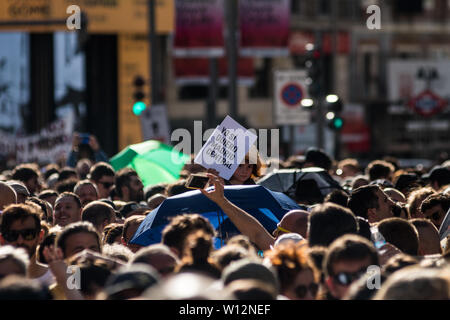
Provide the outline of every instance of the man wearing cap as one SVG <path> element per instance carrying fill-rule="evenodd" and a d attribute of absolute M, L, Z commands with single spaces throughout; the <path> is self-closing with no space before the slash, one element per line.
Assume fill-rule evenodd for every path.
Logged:
<path fill-rule="evenodd" d="M 443 187 L 449 184 L 450 184 L 450 170 L 446 167 L 440 166 L 436 166 L 429 172 L 430 173 L 423 176 L 424 179 L 428 179 L 430 185 L 434 190 L 438 191 Z"/>
<path fill-rule="evenodd" d="M 26 199 L 30 196 L 30 193 L 25 185 L 21 182 L 12 180 L 13 181 L 8 181 L 7 184 L 13 188 L 16 192 L 17 196 L 17 203 L 25 203 Z"/>
<path fill-rule="evenodd" d="M 17 196 L 15 191 L 12 187 L 7 184 L 3 182 L 0 182 L 0 212 L 7 206 L 10 204 L 16 204 L 17 202 Z"/>

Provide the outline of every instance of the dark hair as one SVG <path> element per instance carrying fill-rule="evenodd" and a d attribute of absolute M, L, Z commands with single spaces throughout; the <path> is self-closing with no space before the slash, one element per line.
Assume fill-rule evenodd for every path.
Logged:
<path fill-rule="evenodd" d="M 123 224 L 113 223 L 111 224 L 110 224 L 104 228 L 104 233 L 106 230 L 106 235 L 105 232 L 103 243 L 106 244 L 113 244 L 116 237 L 117 238 L 118 236 L 122 236 L 124 226 Z"/>
<path fill-rule="evenodd" d="M 243 247 L 236 244 L 232 244 L 230 245 L 226 245 L 217 250 L 212 253 L 211 257 L 217 267 L 218 267 L 222 270 L 230 264 L 231 262 L 246 258 L 247 258 L 249 254 L 247 250 Z"/>
<path fill-rule="evenodd" d="M 45 247 L 55 246 L 55 241 L 57 236 L 60 231 L 51 231 L 45 236 L 43 240 L 39 245 L 37 253 L 37 260 L 42 263 L 44 264 L 48 264 L 43 253 Z"/>
<path fill-rule="evenodd" d="M 56 203 L 61 199 L 65 197 L 72 197 L 80 209 L 82 206 L 80 198 L 75 193 L 71 192 L 64 192 L 60 194 L 55 201 L 55 205 L 56 207 Z"/>
<path fill-rule="evenodd" d="M 49 288 L 32 279 L 27 278 L 15 275 L 7 277 L 0 282 L 0 300 L 16 300 L 14 301 L 23 300 L 52 300 L 53 298 Z"/>
<path fill-rule="evenodd" d="M 74 175 L 77 180 L 78 180 L 78 176 L 77 172 L 74 168 L 70 167 L 65 167 L 60 171 L 57 182 L 58 181 L 63 181 L 67 179 L 72 179 Z"/>
<path fill-rule="evenodd" d="M 82 186 L 89 185 L 93 187 L 96 191 L 98 195 L 98 190 L 96 184 L 93 182 L 87 179 L 85 179 L 83 180 L 78 181 L 76 185 L 74 186 L 73 191 L 75 194 L 76 189 L 81 187 Z"/>
<path fill-rule="evenodd" d="M 184 243 L 182 263 L 178 267 L 178 272 L 191 271 L 203 273 L 214 278 L 219 279 L 221 275 L 219 268 L 210 262 L 210 255 L 213 250 L 213 240 L 212 235 L 200 229 L 188 235 Z"/>
<path fill-rule="evenodd" d="M 23 164 L 16 166 L 12 172 L 11 179 L 20 181 L 25 182 L 35 177 L 39 177 L 39 172 L 33 164 Z"/>
<path fill-rule="evenodd" d="M 345 234 L 356 234 L 358 231 L 358 226 L 355 215 L 348 209 L 332 203 L 327 203 L 316 206 L 312 211 L 309 218 L 309 228 L 308 237 L 309 245 L 312 246 L 318 245 L 327 246 L 337 238 Z"/>
<path fill-rule="evenodd" d="M 428 210 L 434 207 L 434 206 L 441 205 L 442 209 L 446 213 L 450 207 L 450 196 L 442 194 L 443 193 L 437 193 L 439 194 L 434 194 L 430 195 L 426 198 L 423 201 L 420 208 L 422 212 L 423 213 Z"/>
<path fill-rule="evenodd" d="M 181 194 L 185 192 L 191 191 L 193 191 L 185 186 L 186 182 L 186 180 L 181 180 L 167 186 L 166 192 L 168 197 L 170 197 L 176 195 Z"/>
<path fill-rule="evenodd" d="M 130 168 L 125 168 L 120 170 L 117 174 L 115 178 L 115 183 L 116 191 L 119 197 L 121 198 L 123 197 L 122 190 L 121 190 L 123 186 L 129 186 L 130 180 L 132 176 L 137 176 L 138 178 L 138 175 L 136 171 Z"/>
<path fill-rule="evenodd" d="M 66 192 L 73 192 L 75 186 L 78 182 L 78 179 L 76 178 L 68 178 L 70 179 L 63 180 L 56 183 L 55 186 L 56 191 L 60 194 Z"/>
<path fill-rule="evenodd" d="M 294 200 L 299 203 L 303 203 L 308 205 L 312 205 L 317 204 L 323 202 L 324 198 L 317 183 L 314 179 L 300 179 L 297 183 L 294 196 Z"/>
<path fill-rule="evenodd" d="M 25 204 L 11 204 L 4 209 L 0 217 L 1 220 L 0 231 L 3 235 L 4 234 L 9 231 L 10 228 L 13 223 L 18 220 L 23 221 L 29 217 L 33 218 L 35 222 L 35 230 L 40 232 L 41 228 L 41 216 L 39 212 L 35 207 Z"/>
<path fill-rule="evenodd" d="M 94 295 L 98 292 L 99 288 L 104 288 L 105 284 L 112 273 L 111 271 L 105 263 L 97 260 L 86 259 L 75 264 L 79 267 L 80 275 L 80 290 L 83 295 Z"/>
<path fill-rule="evenodd" d="M 166 189 L 168 185 L 169 184 L 163 183 L 159 184 L 146 187 L 144 191 L 145 192 L 145 196 L 144 198 L 146 201 L 154 195 L 159 194 L 166 194 Z"/>
<path fill-rule="evenodd" d="M 318 167 L 322 168 L 328 171 L 330 170 L 332 165 L 332 161 L 329 155 L 322 150 L 320 149 L 313 148 L 309 148 L 306 152 L 305 157 L 305 162 L 309 162 L 313 164 Z"/>
<path fill-rule="evenodd" d="M 316 269 L 319 273 L 319 278 L 321 283 L 324 283 L 324 274 L 322 266 L 323 266 L 323 262 L 328 250 L 328 248 L 323 246 L 313 246 L 308 249 L 308 254 Z"/>
<path fill-rule="evenodd" d="M 418 255 L 419 241 L 418 233 L 416 229 L 413 224 L 406 220 L 401 218 L 394 218 L 385 219 L 378 223 L 378 229 L 385 239 L 388 242 L 395 246 L 403 252 L 407 254 L 415 256 Z"/>
<path fill-rule="evenodd" d="M 94 181 L 97 182 L 104 176 L 110 176 L 114 177 L 115 176 L 115 172 L 112 166 L 109 164 L 105 162 L 99 162 L 97 163 L 91 167 L 89 174 L 89 178 Z"/>
<path fill-rule="evenodd" d="M 57 173 L 59 174 L 60 168 L 57 164 L 55 164 L 51 163 L 53 164 L 49 164 L 43 168 L 45 169 L 44 173 L 44 179 L 47 180 L 52 174 Z"/>
<path fill-rule="evenodd" d="M 38 194 L 38 198 L 42 200 L 45 200 L 49 198 L 54 196 L 58 197 L 58 192 L 55 191 L 50 189 L 46 189 L 48 190 L 44 190 Z"/>
<path fill-rule="evenodd" d="M 93 201 L 85 206 L 82 211 L 82 221 L 88 221 L 92 223 L 95 227 L 99 227 L 105 220 L 109 221 L 113 221 L 115 218 L 114 210 L 111 206 L 103 202 L 99 201 Z"/>
<path fill-rule="evenodd" d="M 42 211 L 43 216 L 40 218 L 43 220 L 47 220 L 47 218 L 49 214 L 47 211 L 47 206 L 44 200 L 42 200 L 37 197 L 28 197 L 25 202 L 25 204 L 32 203 L 38 205 Z"/>
<path fill-rule="evenodd" d="M 424 218 L 415 218 L 408 221 L 411 223 L 417 228 L 430 228 L 437 229 L 435 225 L 429 220 Z"/>
<path fill-rule="evenodd" d="M 365 185 L 353 190 L 348 202 L 348 206 L 352 211 L 355 215 L 365 218 L 363 219 L 368 219 L 368 215 L 367 211 L 371 208 L 378 208 L 378 197 L 376 193 L 382 189 L 377 185 Z"/>
<path fill-rule="evenodd" d="M 412 256 L 404 253 L 399 253 L 389 259 L 388 260 L 383 266 L 383 273 L 387 276 L 389 276 L 395 272 L 405 267 L 417 264 L 419 263 L 419 260 Z"/>
<path fill-rule="evenodd" d="M 369 176 L 369 180 L 372 181 L 380 179 L 389 179 L 391 174 L 395 171 L 395 167 L 389 162 L 382 160 L 374 160 L 368 164 L 367 169 L 366 167 L 366 172 Z"/>
<path fill-rule="evenodd" d="M 183 214 L 173 217 L 170 222 L 163 230 L 162 233 L 162 238 L 161 242 L 167 246 L 176 248 L 180 254 L 183 252 L 184 244 L 188 234 L 195 231 L 200 230 L 204 230 L 208 234 L 215 237 L 215 230 L 209 220 L 202 216 L 198 214 Z"/>
<path fill-rule="evenodd" d="M 326 277 L 334 275 L 333 270 L 333 265 L 339 261 L 349 261 L 362 260 L 368 257 L 371 259 L 370 265 L 379 265 L 379 258 L 378 253 L 373 244 L 368 240 L 357 235 L 345 235 L 335 240 L 330 246 L 324 260 L 324 271 Z"/>
<path fill-rule="evenodd" d="M 83 233 L 91 234 L 96 238 L 98 246 L 101 250 L 102 247 L 99 233 L 97 231 L 93 225 L 89 222 L 85 221 L 78 222 L 72 223 L 68 225 L 61 231 L 56 238 L 55 242 L 57 247 L 61 248 L 62 251 L 65 257 L 67 258 L 65 255 L 66 244 L 67 238 L 74 234 Z"/>
<path fill-rule="evenodd" d="M 325 197 L 324 202 L 329 202 L 334 203 L 340 205 L 344 207 L 347 207 L 349 195 L 344 191 L 339 189 L 335 189 Z"/>

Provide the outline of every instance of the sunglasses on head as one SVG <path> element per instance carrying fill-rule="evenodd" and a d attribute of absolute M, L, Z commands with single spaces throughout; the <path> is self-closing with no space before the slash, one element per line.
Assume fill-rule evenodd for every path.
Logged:
<path fill-rule="evenodd" d="M 348 272 L 342 272 L 337 274 L 333 276 L 333 279 L 339 284 L 344 286 L 348 286 L 349 285 L 366 273 L 366 268 L 363 268 L 360 270 L 352 273 Z"/>
<path fill-rule="evenodd" d="M 13 230 L 9 231 L 4 234 L 3 235 L 4 239 L 9 242 L 13 242 L 17 240 L 20 234 L 24 240 L 29 241 L 35 239 L 39 231 L 35 229 L 24 229 L 22 230 Z"/>
<path fill-rule="evenodd" d="M 317 295 L 318 289 L 318 284 L 314 283 L 312 283 L 307 286 L 305 285 L 300 285 L 295 287 L 294 290 L 295 293 L 297 297 L 301 299 L 305 298 L 309 290 L 309 293 L 310 291 L 312 297 L 314 297 Z"/>

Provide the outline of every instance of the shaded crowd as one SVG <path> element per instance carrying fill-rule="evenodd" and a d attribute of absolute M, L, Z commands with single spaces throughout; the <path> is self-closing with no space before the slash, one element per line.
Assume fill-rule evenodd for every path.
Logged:
<path fill-rule="evenodd" d="M 357 159 L 334 160 L 322 150 L 311 148 L 302 156 L 293 156 L 284 161 L 269 159 L 252 164 L 247 157 L 239 166 L 230 180 L 221 179 L 214 170 L 208 170 L 196 164 L 186 164 L 177 182 L 144 187 L 139 175 L 129 167 L 115 172 L 95 141 L 95 157 L 89 159 L 80 154 L 76 142 L 65 167 L 52 164 L 41 167 L 31 163 L 18 165 L 1 173 L 0 180 L 0 299 L 111 300 L 137 299 L 160 300 L 208 299 L 217 300 L 325 300 L 450 299 L 450 248 L 447 244 L 448 237 L 440 237 L 439 230 L 450 207 L 450 160 L 433 167 L 401 167 L 395 158 L 376 159 L 363 167 Z M 321 168 L 341 186 L 324 195 L 316 185 L 298 185 L 292 198 L 302 208 L 287 212 L 274 230 L 266 230 L 257 219 L 229 201 L 223 193 L 227 185 L 250 185 L 267 175 L 275 165 L 282 169 Z M 210 188 L 201 189 L 202 194 L 218 205 L 241 233 L 232 237 L 220 248 L 213 247 L 217 232 L 208 219 L 199 214 L 181 214 L 170 220 L 162 231 L 161 243 L 143 247 L 129 242 L 148 214 L 168 198 L 191 190 L 185 184 L 190 174 L 207 174 Z"/>

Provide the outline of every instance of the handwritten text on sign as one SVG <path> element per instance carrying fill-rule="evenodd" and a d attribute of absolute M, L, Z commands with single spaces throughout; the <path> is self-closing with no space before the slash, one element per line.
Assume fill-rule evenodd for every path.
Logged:
<path fill-rule="evenodd" d="M 241 162 L 249 151 L 251 146 L 255 143 L 257 136 L 243 127 L 229 116 L 227 116 L 223 122 L 216 128 L 208 140 L 195 158 L 194 162 L 199 164 L 209 169 L 214 169 L 219 172 L 219 175 L 225 179 L 230 179 Z"/>

